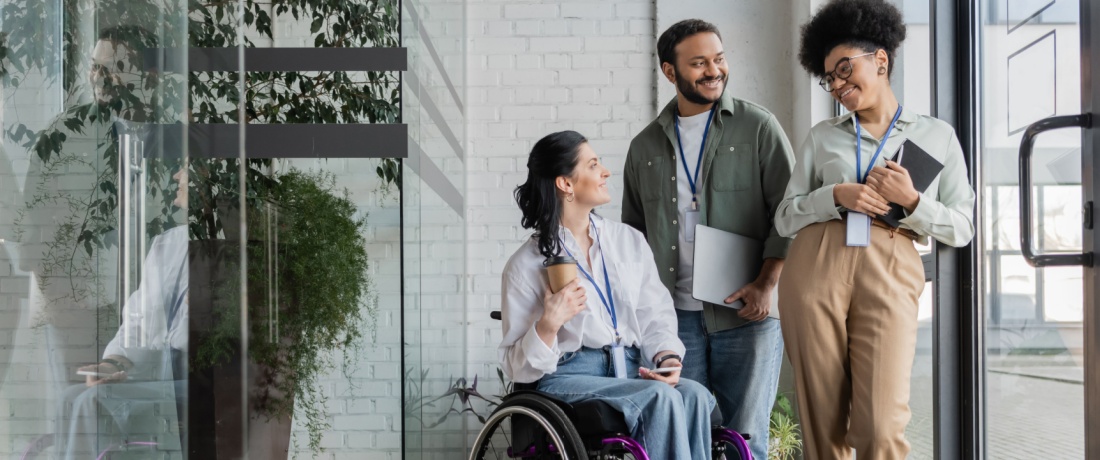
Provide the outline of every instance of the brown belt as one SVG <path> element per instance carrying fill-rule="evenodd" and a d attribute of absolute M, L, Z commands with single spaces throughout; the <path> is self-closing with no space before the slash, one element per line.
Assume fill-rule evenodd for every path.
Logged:
<path fill-rule="evenodd" d="M 898 227 L 898 228 L 891 227 L 890 225 L 877 218 L 872 218 L 871 223 L 873 225 L 890 231 L 892 239 L 894 234 L 899 234 L 909 238 L 915 241 L 921 237 L 912 230 Z M 847 212 L 843 212 L 841 221 L 847 221 Z"/>

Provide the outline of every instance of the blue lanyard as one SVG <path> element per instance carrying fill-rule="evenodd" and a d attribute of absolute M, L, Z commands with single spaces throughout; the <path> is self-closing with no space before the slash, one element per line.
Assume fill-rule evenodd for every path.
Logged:
<path fill-rule="evenodd" d="M 692 208 L 696 210 L 697 206 L 696 194 L 697 196 L 696 182 L 698 178 L 702 157 L 703 159 L 707 137 L 709 133 L 710 124 L 718 104 L 715 103 L 709 113 L 700 147 L 700 151 L 694 173 L 694 175 L 688 173 L 689 169 L 686 160 L 682 143 L 678 120 L 679 118 L 678 114 L 674 116 L 674 123 L 679 149 L 680 157 L 682 161 L 692 194 Z"/>
<path fill-rule="evenodd" d="M 873 167 L 885 145 L 895 125 L 899 118 L 903 107 L 899 104 L 897 111 L 880 144 L 862 176 L 860 175 L 861 155 L 861 130 L 858 118 L 858 114 L 853 114 L 853 119 L 855 123 L 856 131 L 856 170 L 858 183 L 863 184 Z"/>
<path fill-rule="evenodd" d="M 592 276 L 584 268 L 578 259 L 577 264 L 578 268 L 581 272 L 592 284 L 595 288 L 603 304 L 611 319 L 616 341 L 620 339 L 620 337 L 617 326 L 617 317 L 615 309 L 613 296 L 611 291 L 610 280 L 607 269 L 607 265 L 604 256 L 605 250 L 600 239 L 599 233 L 592 220 L 589 216 L 590 223 L 596 233 L 597 241 L 600 246 L 600 252 L 605 278 L 605 287 L 607 291 L 607 297 L 605 297 L 603 292 Z M 570 257 L 576 259 L 562 241 L 561 245 Z"/>

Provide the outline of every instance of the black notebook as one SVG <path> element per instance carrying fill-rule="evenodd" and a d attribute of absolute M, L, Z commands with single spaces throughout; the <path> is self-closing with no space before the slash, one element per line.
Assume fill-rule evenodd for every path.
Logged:
<path fill-rule="evenodd" d="M 899 148 L 892 159 L 908 170 L 915 189 L 919 192 L 924 193 L 930 185 L 943 169 L 944 165 L 913 142 L 907 139 Z M 900 226 L 900 220 L 906 217 L 905 211 L 901 205 L 891 202 L 889 212 L 885 215 L 877 217 L 894 228 Z"/>

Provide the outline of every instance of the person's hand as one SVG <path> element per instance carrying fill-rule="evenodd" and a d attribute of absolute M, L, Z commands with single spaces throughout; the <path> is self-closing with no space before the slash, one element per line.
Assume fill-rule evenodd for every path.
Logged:
<path fill-rule="evenodd" d="M 544 310 L 542 316 L 536 324 L 536 328 L 542 338 L 556 336 L 558 330 L 566 323 L 586 308 L 586 291 L 575 278 L 558 292 L 552 295 L 548 289 L 544 295 Z"/>
<path fill-rule="evenodd" d="M 737 311 L 738 316 L 748 321 L 759 321 L 765 319 L 770 312 L 771 305 L 770 300 L 771 289 L 775 286 L 769 286 L 759 280 L 757 280 L 743 287 L 725 299 L 725 304 L 731 304 L 740 299 L 744 304 L 744 307 Z"/>
<path fill-rule="evenodd" d="M 107 376 L 100 376 L 90 375 L 86 376 L 86 386 L 90 387 L 106 383 L 122 381 L 126 379 L 126 372 L 119 369 L 112 364 L 104 362 L 85 366 L 79 368 L 78 371 L 96 372 Z"/>
<path fill-rule="evenodd" d="M 644 379 L 659 381 L 675 386 L 679 383 L 681 371 L 664 374 L 650 372 L 649 370 L 643 367 L 639 367 L 639 376 Z M 671 367 L 683 368 L 682 364 L 679 359 L 669 358 L 662 362 L 660 366 L 664 368 Z M 672 352 L 661 352 L 656 356 L 664 356 L 662 355 Z"/>
<path fill-rule="evenodd" d="M 919 194 L 913 185 L 912 180 L 906 168 L 893 161 L 886 161 L 886 167 L 876 167 L 869 173 L 866 184 L 888 201 L 902 205 L 907 211 L 912 212 L 919 201 Z"/>
<path fill-rule="evenodd" d="M 867 185 L 852 183 L 844 183 L 842 184 L 836 184 L 833 189 L 834 202 L 846 208 L 851 211 L 863 213 L 871 216 L 887 214 L 889 208 L 888 202 L 883 196 Z"/>

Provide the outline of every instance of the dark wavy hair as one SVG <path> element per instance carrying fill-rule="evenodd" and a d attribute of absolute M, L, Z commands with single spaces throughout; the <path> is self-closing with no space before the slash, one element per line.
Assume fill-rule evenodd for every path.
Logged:
<path fill-rule="evenodd" d="M 837 46 L 849 46 L 868 52 L 875 52 L 879 49 L 885 50 L 888 56 L 888 77 L 893 71 L 896 51 L 906 36 L 906 27 L 900 11 L 893 5 L 883 0 L 833 0 L 821 8 L 801 29 L 801 40 L 799 56 L 800 63 L 808 72 L 817 77 L 822 77 L 826 72 L 824 65 L 825 58 Z"/>
<path fill-rule="evenodd" d="M 562 131 L 547 135 L 538 141 L 531 150 L 527 163 L 528 173 L 527 181 L 515 189 L 514 197 L 522 213 L 521 225 L 526 229 L 536 229 L 533 237 L 538 239 L 539 252 L 547 258 L 559 254 L 559 229 L 562 210 L 562 204 L 555 182 L 556 178 L 562 176 L 571 176 L 578 161 L 579 147 L 588 141 L 584 136 L 574 131 Z"/>
<path fill-rule="evenodd" d="M 657 52 L 660 64 L 667 62 L 676 67 L 676 56 L 675 47 L 685 39 L 693 35 L 706 32 L 713 33 L 721 40 L 721 35 L 716 26 L 708 22 L 698 19 L 687 19 L 676 23 L 662 33 L 657 42 Z"/>

